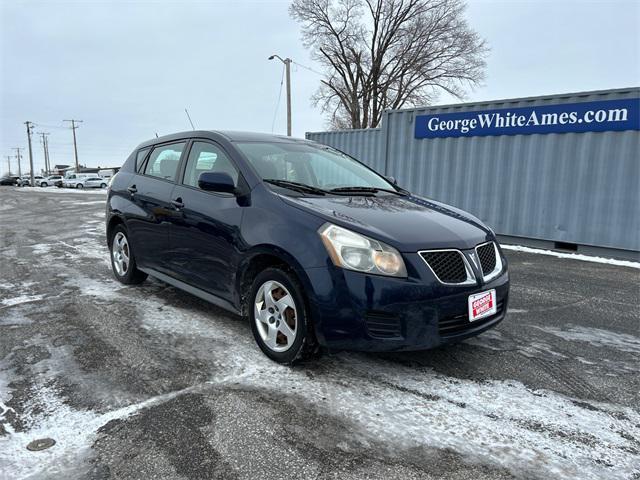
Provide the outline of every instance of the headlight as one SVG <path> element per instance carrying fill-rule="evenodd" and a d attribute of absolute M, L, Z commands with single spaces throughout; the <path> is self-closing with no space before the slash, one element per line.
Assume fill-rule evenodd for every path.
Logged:
<path fill-rule="evenodd" d="M 319 233 L 326 248 L 333 262 L 337 266 L 357 271 L 381 275 L 400 277 L 407 277 L 405 264 L 399 252 L 392 247 L 380 242 L 338 226 L 327 223 L 320 228 Z"/>

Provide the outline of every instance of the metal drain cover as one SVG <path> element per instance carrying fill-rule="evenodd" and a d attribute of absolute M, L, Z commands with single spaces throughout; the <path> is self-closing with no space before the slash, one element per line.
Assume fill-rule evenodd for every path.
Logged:
<path fill-rule="evenodd" d="M 56 443 L 54 439 L 48 438 L 44 438 L 42 439 L 38 439 L 33 441 L 28 444 L 26 448 L 31 451 L 38 451 L 46 449 L 52 447 Z"/>

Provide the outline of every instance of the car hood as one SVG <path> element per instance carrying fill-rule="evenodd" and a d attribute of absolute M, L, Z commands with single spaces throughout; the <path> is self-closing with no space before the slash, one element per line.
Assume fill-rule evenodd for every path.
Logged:
<path fill-rule="evenodd" d="M 426 249 L 449 248 L 466 249 L 473 248 L 478 244 L 493 238 L 492 231 L 473 215 L 442 203 L 416 196 L 379 195 L 375 196 L 282 197 L 286 203 L 309 212 L 326 220 L 380 240 L 393 246 L 403 252 L 414 252 Z"/>

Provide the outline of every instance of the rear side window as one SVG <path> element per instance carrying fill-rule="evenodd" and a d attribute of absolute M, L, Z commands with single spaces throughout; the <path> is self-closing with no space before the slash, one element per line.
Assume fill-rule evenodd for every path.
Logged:
<path fill-rule="evenodd" d="M 137 152 L 136 159 L 136 165 L 135 170 L 136 172 L 140 172 L 143 163 L 150 149 L 149 147 L 141 149 Z"/>
<path fill-rule="evenodd" d="M 182 142 L 172 144 L 159 146 L 152 150 L 146 165 L 144 173 L 147 175 L 168 180 L 174 180 L 177 170 L 180 158 L 186 144 L 186 142 Z"/>

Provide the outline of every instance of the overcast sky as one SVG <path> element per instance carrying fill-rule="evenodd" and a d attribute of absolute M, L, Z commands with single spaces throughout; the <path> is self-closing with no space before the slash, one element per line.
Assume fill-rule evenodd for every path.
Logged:
<path fill-rule="evenodd" d="M 0 0 L 0 156 L 0 172 L 6 172 L 8 155 L 16 154 L 12 147 L 27 147 L 25 120 L 38 124 L 35 130 L 49 132 L 51 163 L 73 164 L 72 133 L 63 127 L 62 120 L 72 118 L 84 120 L 77 132 L 80 163 L 92 166 L 120 165 L 134 146 L 150 137 L 190 129 L 184 108 L 188 108 L 197 128 L 271 132 L 280 88 L 282 63 L 266 59 L 275 52 L 318 71 L 300 42 L 299 26 L 288 16 L 288 2 L 246 2 L 54 1 L 45 2 Z M 491 49 L 485 85 L 469 93 L 467 100 L 485 100 L 640 85 L 640 1 L 506 1 L 470 0 L 467 12 L 468 22 L 487 40 Z M 306 131 L 325 130 L 325 120 L 309 99 L 318 86 L 319 75 L 296 65 L 292 70 L 293 134 L 302 138 Z M 285 109 L 283 92 L 273 131 L 285 133 Z M 33 142 L 36 170 L 44 165 L 41 145 L 37 136 Z M 438 103 L 453 103 L 453 99 L 443 96 Z"/>

